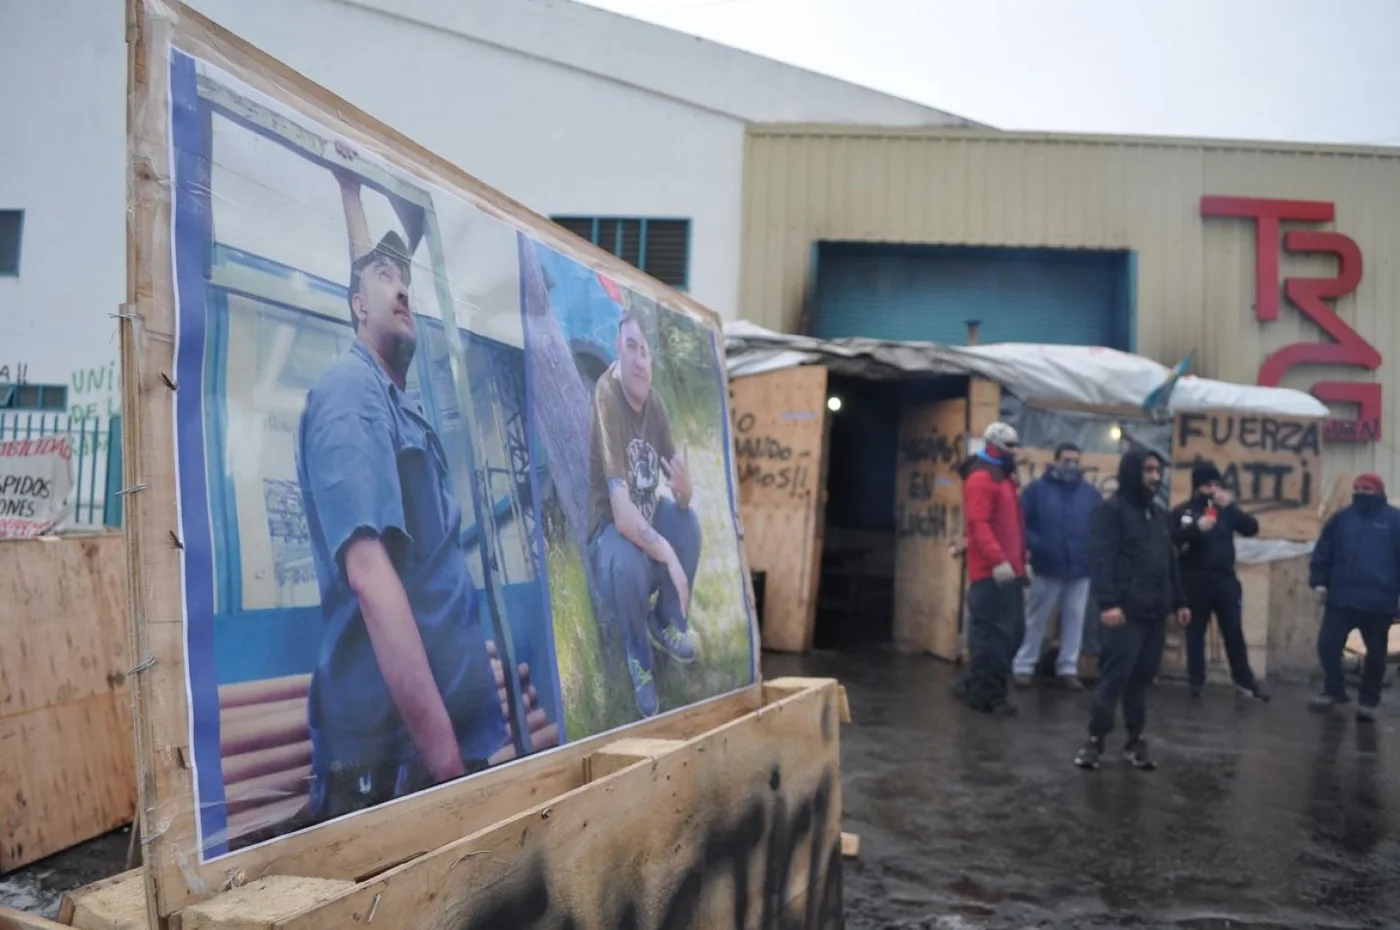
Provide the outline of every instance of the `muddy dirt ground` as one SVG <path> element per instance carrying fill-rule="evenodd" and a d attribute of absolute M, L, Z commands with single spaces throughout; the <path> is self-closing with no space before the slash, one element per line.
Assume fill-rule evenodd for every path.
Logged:
<path fill-rule="evenodd" d="M 1131 771 L 1113 755 L 1099 773 L 1080 773 L 1069 762 L 1084 735 L 1089 697 L 1047 688 L 1019 696 L 1020 719 L 990 720 L 962 709 L 948 695 L 953 671 L 939 662 L 873 653 L 764 658 L 765 676 L 799 674 L 838 677 L 847 687 L 855 723 L 842 729 L 844 829 L 862 836 L 860 858 L 846 864 L 845 891 L 848 930 L 935 928 L 939 930 L 1008 930 L 1130 927 L 1136 930 L 1250 930 L 1383 928 L 1400 926 L 1400 710 L 1393 692 L 1378 724 L 1364 728 L 1347 716 L 1323 717 L 1306 712 L 1306 690 L 1279 687 L 1271 704 L 1244 703 L 1222 687 L 1193 702 L 1183 685 L 1163 682 L 1149 696 L 1150 731 L 1161 766 L 1154 774 Z M 0 879 L 0 902 L 54 915 L 61 892 L 122 870 L 129 837 L 118 832 Z"/>

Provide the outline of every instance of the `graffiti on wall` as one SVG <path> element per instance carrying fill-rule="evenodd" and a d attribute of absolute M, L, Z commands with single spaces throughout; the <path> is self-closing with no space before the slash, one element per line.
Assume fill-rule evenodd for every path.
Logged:
<path fill-rule="evenodd" d="M 1286 277 L 1281 290 L 1291 304 L 1329 337 L 1330 341 L 1291 344 L 1263 359 L 1257 380 L 1260 385 L 1279 386 L 1287 372 L 1304 365 L 1338 365 L 1377 371 L 1383 360 L 1380 352 L 1339 317 L 1332 303 L 1356 291 L 1363 276 L 1363 261 L 1360 246 L 1346 234 L 1331 230 L 1295 229 L 1282 234 L 1282 250 L 1294 255 L 1317 254 L 1336 256 L 1338 273 L 1330 278 Z M 1335 220 L 1335 204 L 1321 201 L 1296 201 L 1207 195 L 1201 199 L 1201 216 L 1250 219 L 1256 224 L 1256 254 L 1255 317 L 1261 324 L 1279 319 L 1280 223 L 1329 223 Z M 1317 381 L 1309 391 L 1324 403 L 1353 406 L 1359 411 L 1355 418 L 1332 418 L 1323 430 L 1327 441 L 1374 442 L 1381 438 L 1382 384 L 1347 381 Z"/>
<path fill-rule="evenodd" d="M 827 769 L 814 791 L 790 804 L 782 786 L 782 771 L 773 767 L 764 797 L 757 797 L 705 831 L 700 841 L 676 858 L 675 869 L 652 870 L 667 877 L 667 889 L 654 889 L 615 873 L 616 887 L 630 887 L 634 894 L 618 894 L 600 888 L 598 907 L 590 913 L 579 913 L 551 885 L 549 864 L 543 854 L 534 857 L 518 880 L 473 902 L 472 912 L 451 925 L 454 930 L 565 928 L 572 930 L 674 930 L 702 925 L 697 921 L 715 908 L 716 895 L 723 895 L 733 928 L 833 930 L 842 926 L 842 866 L 839 835 L 833 838 L 828 827 L 838 815 L 833 773 Z"/>
<path fill-rule="evenodd" d="M 812 474 L 813 460 L 811 448 L 796 447 L 786 440 L 790 437 L 762 431 L 753 412 L 743 412 L 735 418 L 735 450 L 738 461 L 739 481 L 743 490 L 751 486 L 777 492 L 792 498 L 802 498 L 809 494 L 815 482 Z M 813 419 L 811 414 L 804 419 Z"/>

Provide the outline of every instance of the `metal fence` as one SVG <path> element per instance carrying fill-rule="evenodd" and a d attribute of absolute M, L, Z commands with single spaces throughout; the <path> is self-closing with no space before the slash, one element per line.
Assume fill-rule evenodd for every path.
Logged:
<path fill-rule="evenodd" d="M 120 416 L 76 418 L 67 414 L 23 411 L 2 411 L 0 415 L 0 441 L 67 435 L 73 450 L 74 507 L 68 522 L 75 528 L 116 527 L 121 526 L 121 499 L 119 493 L 122 473 Z"/>

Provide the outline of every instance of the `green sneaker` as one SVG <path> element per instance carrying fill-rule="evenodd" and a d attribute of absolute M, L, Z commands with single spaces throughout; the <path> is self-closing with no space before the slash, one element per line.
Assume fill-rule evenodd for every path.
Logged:
<path fill-rule="evenodd" d="M 689 634 L 671 623 L 658 620 L 654 612 L 649 619 L 648 626 L 650 637 L 655 646 L 663 651 L 674 660 L 681 663 L 690 663 L 698 657 L 698 648 Z"/>
<path fill-rule="evenodd" d="M 637 659 L 629 657 L 628 666 L 634 686 L 638 709 L 643 718 L 648 718 L 657 714 L 659 709 L 659 701 L 652 673 L 644 668 Z"/>

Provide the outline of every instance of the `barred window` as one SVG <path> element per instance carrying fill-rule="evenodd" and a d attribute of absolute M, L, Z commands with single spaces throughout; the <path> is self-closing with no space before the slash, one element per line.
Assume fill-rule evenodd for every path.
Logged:
<path fill-rule="evenodd" d="M 690 221 L 683 219 L 559 216 L 552 219 L 559 225 L 668 285 L 682 291 L 687 290 Z"/>

